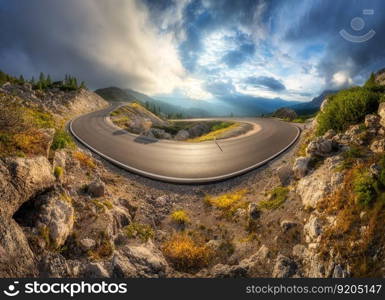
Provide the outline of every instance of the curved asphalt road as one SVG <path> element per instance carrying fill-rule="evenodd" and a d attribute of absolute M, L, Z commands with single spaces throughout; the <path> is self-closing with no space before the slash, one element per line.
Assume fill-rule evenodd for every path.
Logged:
<path fill-rule="evenodd" d="M 261 129 L 253 134 L 227 140 L 218 140 L 217 144 L 213 141 L 198 143 L 194 143 L 160 140 L 136 136 L 114 126 L 108 118 L 109 113 L 118 107 L 122 103 L 117 103 L 105 109 L 85 115 L 71 121 L 70 126 L 71 133 L 82 143 L 87 147 L 111 162 L 125 169 L 145 176 L 164 181 L 182 183 L 201 183 L 221 180 L 241 174 L 266 163 L 290 147 L 298 138 L 300 131 L 296 126 L 273 119 L 259 118 L 239 118 L 231 120 L 255 122 Z"/>

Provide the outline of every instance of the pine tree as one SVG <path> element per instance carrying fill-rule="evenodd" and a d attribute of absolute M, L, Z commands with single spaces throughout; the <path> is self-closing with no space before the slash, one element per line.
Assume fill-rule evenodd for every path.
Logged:
<path fill-rule="evenodd" d="M 19 78 L 19 82 L 20 84 L 24 84 L 25 82 L 25 80 L 22 74 L 21 76 L 20 74 Z"/>
<path fill-rule="evenodd" d="M 52 84 L 52 81 L 50 75 L 48 75 L 46 81 L 47 88 L 48 86 L 49 88 Z"/>
<path fill-rule="evenodd" d="M 366 88 L 372 88 L 376 87 L 377 83 L 376 85 L 376 78 L 374 73 L 371 73 L 371 75 L 367 81 L 364 86 Z"/>

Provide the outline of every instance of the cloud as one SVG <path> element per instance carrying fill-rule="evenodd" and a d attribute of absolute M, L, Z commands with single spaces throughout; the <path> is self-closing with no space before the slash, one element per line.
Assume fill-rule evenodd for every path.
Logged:
<path fill-rule="evenodd" d="M 28 75 L 37 74 L 40 70 L 61 78 L 65 73 L 70 73 L 85 79 L 91 87 L 96 88 L 112 84 L 124 87 L 130 87 L 150 94 L 171 92 L 182 82 L 186 75 L 185 71 L 180 61 L 175 39 L 172 33 L 160 31 L 150 20 L 148 8 L 141 2 L 132 0 L 128 1 L 118 0 L 114 1 L 72 0 L 65 1 L 53 0 L 37 0 L 33 2 L 27 1 L 12 1 L 2 6 L 0 13 L 0 27 L 6 29 L 0 38 L 0 57 L 3 62 L 13 56 L 15 58 L 1 66 L 11 73 L 18 73 L 22 71 Z M 19 56 L 25 64 L 21 69 L 16 63 Z"/>
<path fill-rule="evenodd" d="M 286 89 L 285 85 L 280 81 L 272 77 L 264 76 L 261 76 L 257 77 L 249 77 L 245 79 L 245 83 L 257 87 L 265 88 L 270 90 L 273 91 L 282 91 Z"/>

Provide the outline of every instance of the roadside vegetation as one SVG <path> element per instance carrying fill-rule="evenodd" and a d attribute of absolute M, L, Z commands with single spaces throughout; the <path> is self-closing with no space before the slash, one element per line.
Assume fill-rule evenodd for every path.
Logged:
<path fill-rule="evenodd" d="M 273 190 L 268 193 L 268 198 L 267 200 L 263 200 L 258 203 L 258 207 L 262 209 L 266 209 L 271 210 L 276 209 L 282 206 L 283 204 L 287 199 L 289 192 L 289 188 L 280 186 L 273 189 Z"/>
<path fill-rule="evenodd" d="M 332 129 L 338 132 L 341 131 L 346 130 L 350 125 L 359 123 L 364 120 L 365 115 L 376 112 L 378 107 L 379 103 L 385 100 L 384 93 L 384 87 L 376 84 L 374 77 L 373 74 L 363 87 L 355 87 L 341 91 L 336 94 L 329 97 L 329 100 L 323 112 L 320 112 L 317 118 L 318 123 L 317 132 L 318 135 L 322 135 L 330 129 Z"/>
<path fill-rule="evenodd" d="M 205 198 L 205 203 L 210 206 L 219 209 L 222 213 L 223 216 L 228 217 L 233 217 L 236 211 L 241 208 L 246 209 L 249 203 L 249 202 L 245 200 L 245 197 L 248 192 L 245 188 L 231 192 L 227 193 L 217 196 L 213 196 L 207 195 Z"/>
<path fill-rule="evenodd" d="M 198 142 L 211 141 L 218 138 L 223 135 L 223 134 L 239 127 L 240 123 L 221 122 L 221 123 L 212 126 L 210 132 L 201 136 L 186 140 L 189 142 Z"/>

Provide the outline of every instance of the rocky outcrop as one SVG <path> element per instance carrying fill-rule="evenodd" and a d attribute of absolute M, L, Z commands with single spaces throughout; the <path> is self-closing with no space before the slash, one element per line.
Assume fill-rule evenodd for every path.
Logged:
<path fill-rule="evenodd" d="M 343 179 L 343 174 L 335 169 L 342 160 L 341 156 L 334 156 L 326 159 L 325 160 L 324 164 L 307 176 L 298 181 L 296 189 L 296 193 L 301 197 L 304 208 L 316 208 L 317 204 L 323 199 L 337 190 Z"/>
<path fill-rule="evenodd" d="M 105 184 L 100 180 L 96 180 L 89 184 L 89 185 L 87 190 L 89 194 L 93 197 L 100 197 L 104 196 L 105 192 Z"/>
<path fill-rule="evenodd" d="M 309 157 L 297 157 L 293 166 L 293 172 L 296 179 L 300 179 L 304 177 L 307 173 L 309 168 L 309 164 L 311 160 L 311 158 Z"/>
<path fill-rule="evenodd" d="M 380 117 L 380 125 L 383 127 L 385 127 L 385 102 L 384 102 L 380 103 L 380 104 L 378 108 L 378 112 L 377 112 Z"/>
<path fill-rule="evenodd" d="M 53 185 L 55 181 L 52 171 L 52 167 L 46 157 L 27 158 L 9 158 L 3 161 L 0 160 L 0 186 L 1 196 L 0 200 L 2 204 L 0 208 L 1 214 L 2 215 L 12 216 L 21 205 L 30 198 L 45 190 Z"/>
<path fill-rule="evenodd" d="M 323 137 L 319 137 L 314 140 L 310 142 L 306 150 L 307 155 L 312 156 L 326 157 L 330 155 L 333 150 L 333 144 L 331 140 L 325 139 Z"/>
<path fill-rule="evenodd" d="M 370 150 L 375 153 L 384 153 L 385 151 L 385 139 L 379 139 L 381 140 L 377 140 L 373 141 L 371 145 L 370 146 Z"/>
<path fill-rule="evenodd" d="M 176 140 L 183 141 L 181 140 L 186 140 L 191 137 L 190 136 L 189 132 L 186 130 L 183 129 L 179 131 L 178 132 L 175 136 L 174 139 Z"/>
<path fill-rule="evenodd" d="M 74 223 L 74 210 L 72 206 L 70 197 L 64 193 L 60 194 L 58 192 L 54 191 L 41 196 L 36 201 L 41 203 L 40 211 L 37 218 L 36 227 L 40 234 L 40 236 L 44 239 L 47 248 L 56 249 L 63 245 L 69 235 L 72 231 Z"/>
<path fill-rule="evenodd" d="M 278 256 L 275 263 L 272 274 L 272 277 L 277 278 L 282 278 L 293 277 L 297 272 L 298 267 L 295 261 L 287 257 L 282 255 L 278 255 Z"/>

